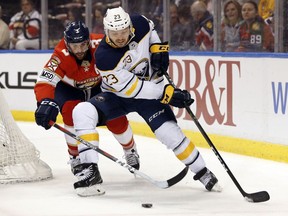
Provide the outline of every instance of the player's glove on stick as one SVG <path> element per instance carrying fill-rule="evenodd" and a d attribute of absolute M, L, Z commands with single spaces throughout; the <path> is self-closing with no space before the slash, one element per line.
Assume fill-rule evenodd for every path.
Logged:
<path fill-rule="evenodd" d="M 164 89 L 164 90 L 161 100 L 160 98 L 161 103 L 168 104 L 169 104 L 172 106 L 178 107 L 179 108 L 183 108 L 187 106 L 190 106 L 194 101 L 194 99 L 192 99 L 190 94 L 187 90 L 183 90 L 176 88 L 174 88 L 171 84 L 167 84 Z"/>
<path fill-rule="evenodd" d="M 35 112 L 35 118 L 37 125 L 44 127 L 47 130 L 51 128 L 51 125 L 49 125 L 50 120 L 53 120 L 51 121 L 55 122 L 60 109 L 56 102 L 51 99 L 46 98 L 41 101 L 38 107 Z"/>
<path fill-rule="evenodd" d="M 168 42 L 164 42 L 162 43 L 155 43 L 150 46 L 151 60 L 151 64 L 153 71 L 157 72 L 158 77 L 163 76 L 164 71 L 166 72 L 168 68 L 169 64 L 169 47 Z"/>

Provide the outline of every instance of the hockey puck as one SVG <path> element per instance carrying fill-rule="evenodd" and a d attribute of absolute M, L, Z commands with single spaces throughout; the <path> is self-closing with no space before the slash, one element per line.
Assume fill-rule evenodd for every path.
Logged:
<path fill-rule="evenodd" d="M 142 206 L 144 208 L 150 208 L 154 205 L 151 203 L 143 203 Z"/>

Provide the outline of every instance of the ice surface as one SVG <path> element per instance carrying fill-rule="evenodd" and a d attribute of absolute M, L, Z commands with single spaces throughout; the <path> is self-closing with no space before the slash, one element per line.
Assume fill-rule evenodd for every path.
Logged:
<path fill-rule="evenodd" d="M 83 198 L 76 195 L 73 186 L 75 178 L 70 171 L 70 167 L 67 163 L 68 159 L 67 149 L 62 132 L 54 128 L 47 131 L 33 123 L 17 122 L 22 131 L 35 145 L 41 153 L 41 159 L 52 167 L 54 179 L 41 182 L 0 185 L 0 216 L 7 216 L 105 216 L 115 215 L 120 216 L 124 215 L 167 216 L 173 215 L 178 216 L 204 216 L 208 215 L 219 216 L 229 216 L 233 215 L 240 216 L 288 216 L 288 164 L 281 163 L 221 152 L 219 152 L 244 190 L 248 193 L 252 193 L 264 190 L 269 192 L 271 198 L 268 202 L 258 203 L 246 202 L 210 148 L 199 148 L 209 168 L 216 174 L 223 189 L 221 193 L 206 191 L 201 183 L 193 181 L 193 174 L 189 173 L 179 184 L 167 189 L 161 189 L 156 187 L 140 177 L 136 177 L 124 168 L 101 155 L 99 165 L 104 182 L 103 186 L 106 190 L 106 195 L 100 196 Z M 179 173 L 184 166 L 176 158 L 173 153 L 155 139 L 139 136 L 135 136 L 141 161 L 141 171 L 153 178 L 159 180 L 165 180 Z M 110 132 L 105 129 L 99 129 L 100 137 L 100 147 L 117 158 L 122 159 L 123 152 Z M 142 208 L 141 203 L 153 203 L 153 208 Z"/>

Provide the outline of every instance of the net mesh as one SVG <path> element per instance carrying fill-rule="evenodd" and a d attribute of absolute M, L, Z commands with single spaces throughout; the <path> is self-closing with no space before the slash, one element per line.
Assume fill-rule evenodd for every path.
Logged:
<path fill-rule="evenodd" d="M 0 156 L 0 183 L 11 183 L 18 182 L 35 181 L 47 179 L 51 178 L 52 176 L 51 168 L 44 162 L 40 158 L 40 153 L 35 147 L 22 132 L 15 122 L 13 117 L 10 111 L 3 94 L 0 88 Z"/>

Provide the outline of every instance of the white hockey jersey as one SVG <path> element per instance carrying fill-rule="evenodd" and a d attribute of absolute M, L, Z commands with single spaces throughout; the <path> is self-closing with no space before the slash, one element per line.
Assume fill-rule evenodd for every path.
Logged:
<path fill-rule="evenodd" d="M 128 98 L 155 99 L 159 99 L 162 97 L 164 85 L 164 77 L 158 77 L 152 70 L 150 62 L 150 54 L 149 49 L 151 44 L 161 42 L 156 30 L 155 32 L 153 22 L 140 15 L 131 16 L 131 19 L 135 36 L 132 39 L 124 48 L 117 48 L 110 46 L 107 42 L 107 36 L 102 40 L 95 54 L 96 56 L 96 66 L 98 71 L 102 77 L 102 90 L 105 92 L 109 91 L 114 93 L 121 97 Z"/>
<path fill-rule="evenodd" d="M 12 37 L 16 37 L 19 39 L 25 39 L 25 37 L 22 28 L 21 30 L 13 28 L 13 24 L 16 22 L 24 22 L 31 19 L 38 19 L 41 23 L 42 18 L 41 14 L 36 10 L 32 10 L 29 14 L 26 14 L 22 11 L 15 14 L 11 19 L 9 24 L 10 32 L 10 36 Z M 35 35 L 30 34 L 29 28 L 33 28 L 37 30 L 37 35 L 40 28 L 39 24 L 37 21 L 33 20 L 31 22 L 30 20 L 28 27 L 26 27 L 27 33 L 28 38 L 35 37 Z"/>

